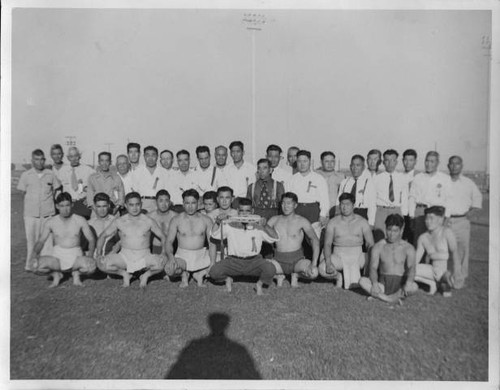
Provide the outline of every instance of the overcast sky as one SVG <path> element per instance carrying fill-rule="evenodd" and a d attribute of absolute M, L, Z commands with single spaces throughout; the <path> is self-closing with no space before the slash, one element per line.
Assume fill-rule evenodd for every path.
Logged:
<path fill-rule="evenodd" d="M 86 162 L 92 162 L 92 153 L 110 149 L 114 155 L 124 152 L 128 140 L 177 151 L 183 147 L 193 152 L 197 145 L 206 144 L 212 147 L 240 138 L 247 146 L 247 156 L 251 161 L 252 103 L 252 33 L 255 39 L 257 157 L 261 157 L 268 143 L 277 143 L 285 147 L 295 145 L 311 150 L 317 161 L 323 150 L 334 150 L 344 169 L 353 153 L 365 154 L 371 148 L 402 150 L 414 147 L 421 155 L 437 146 L 444 159 L 453 154 L 463 155 L 466 170 L 484 170 L 487 166 L 489 71 L 489 42 L 491 34 L 491 13 L 487 11 L 388 11 L 320 10 L 264 11 L 267 21 L 262 30 L 254 33 L 246 29 L 243 21 L 245 10 L 14 9 L 12 26 L 12 161 L 30 160 L 30 151 L 39 146 L 47 152 L 52 143 L 65 143 L 65 136 L 76 136 Z"/>

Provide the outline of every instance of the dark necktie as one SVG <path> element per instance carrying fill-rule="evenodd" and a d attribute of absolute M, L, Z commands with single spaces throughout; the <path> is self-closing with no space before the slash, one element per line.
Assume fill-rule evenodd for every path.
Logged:
<path fill-rule="evenodd" d="M 356 199 L 357 185 L 357 180 L 358 180 L 356 177 L 355 182 L 351 189 L 351 195 L 355 196 L 354 197 L 354 203 L 356 203 Z"/>
<path fill-rule="evenodd" d="M 394 192 L 393 183 L 392 174 L 390 174 L 389 192 L 389 200 L 392 202 L 394 202 Z"/>
<path fill-rule="evenodd" d="M 259 207 L 264 208 L 268 208 L 270 204 L 269 196 L 267 186 L 265 181 L 262 181 L 261 184 L 261 190 L 259 200 Z"/>

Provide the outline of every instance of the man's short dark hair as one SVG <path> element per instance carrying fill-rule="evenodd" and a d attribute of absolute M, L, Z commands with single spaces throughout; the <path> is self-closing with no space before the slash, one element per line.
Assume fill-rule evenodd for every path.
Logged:
<path fill-rule="evenodd" d="M 59 151 L 63 152 L 63 149 L 61 145 L 59 144 L 53 144 L 50 149 L 51 151 L 56 150 L 61 150 Z"/>
<path fill-rule="evenodd" d="M 173 152 L 167 149 L 163 150 L 160 154 L 160 156 L 165 153 L 169 153 L 173 159 Z"/>
<path fill-rule="evenodd" d="M 271 151 L 278 151 L 280 155 L 282 152 L 282 151 L 281 147 L 275 144 L 272 144 L 268 146 L 266 150 L 266 154 L 267 154 Z"/>
<path fill-rule="evenodd" d="M 145 147 L 144 150 L 144 154 L 146 154 L 146 152 L 150 151 L 154 151 L 158 157 L 158 149 L 154 146 L 150 146 L 152 145 Z"/>
<path fill-rule="evenodd" d="M 354 160 L 358 159 L 360 160 L 364 163 L 365 163 L 365 159 L 362 155 L 358 154 L 356 154 L 351 157 L 351 164 Z"/>
<path fill-rule="evenodd" d="M 377 149 L 372 149 L 368 152 L 367 156 L 375 154 L 377 154 L 379 158 L 379 160 L 382 156 L 381 151 Z"/>
<path fill-rule="evenodd" d="M 131 149 L 138 149 L 139 153 L 141 149 L 141 148 L 140 144 L 133 142 L 131 142 L 127 144 L 127 154 L 130 150 Z"/>
<path fill-rule="evenodd" d="M 429 214 L 433 214 L 441 217 L 444 216 L 445 212 L 445 208 L 442 206 L 432 206 L 425 209 L 424 212 L 425 215 Z"/>
<path fill-rule="evenodd" d="M 213 191 L 208 191 L 203 194 L 203 201 L 212 199 L 216 204 L 217 202 L 217 192 Z"/>
<path fill-rule="evenodd" d="M 296 146 L 292 146 L 288 148 L 288 151 L 292 150 L 296 150 L 299 151 L 300 149 L 300 148 Z"/>
<path fill-rule="evenodd" d="M 461 164 L 462 162 L 463 164 L 463 160 L 462 157 L 461 157 L 457 155 L 452 155 L 448 160 L 449 165 L 453 159 L 459 159 Z"/>
<path fill-rule="evenodd" d="M 37 156 L 45 157 L 43 150 L 39 149 L 34 149 L 32 153 L 32 157 Z"/>
<path fill-rule="evenodd" d="M 389 214 L 385 220 L 385 224 L 386 228 L 388 228 L 392 226 L 396 226 L 400 228 L 402 228 L 404 225 L 404 219 L 401 215 L 397 214 Z"/>
<path fill-rule="evenodd" d="M 170 199 L 171 197 L 168 191 L 164 189 L 162 189 L 158 191 L 155 196 L 155 199 L 158 200 L 160 196 L 166 196 Z"/>
<path fill-rule="evenodd" d="M 234 196 L 234 191 L 231 187 L 227 186 L 222 186 L 217 189 L 217 196 L 222 192 L 230 192 L 231 196 Z"/>
<path fill-rule="evenodd" d="M 266 158 L 262 158 L 258 160 L 257 165 L 257 166 L 264 163 L 268 164 L 269 167 L 271 165 L 270 161 Z"/>
<path fill-rule="evenodd" d="M 229 150 L 230 150 L 234 147 L 239 147 L 243 152 L 244 150 L 244 146 L 243 142 L 239 141 L 235 141 L 231 142 L 229 146 Z"/>
<path fill-rule="evenodd" d="M 197 147 L 195 152 L 196 152 L 197 157 L 199 157 L 199 154 L 204 153 L 208 153 L 210 157 L 210 150 L 208 146 L 202 145 Z"/>
<path fill-rule="evenodd" d="M 297 195 L 293 192 L 286 192 L 282 195 L 281 200 L 282 202 L 285 198 L 290 199 L 296 203 L 298 203 L 298 199 Z"/>
<path fill-rule="evenodd" d="M 311 152 L 306 150 L 299 150 L 296 155 L 298 159 L 301 156 L 306 156 L 310 161 L 311 157 Z"/>
<path fill-rule="evenodd" d="M 412 156 L 416 158 L 417 158 L 417 152 L 413 149 L 406 149 L 403 153 L 403 158 L 407 156 Z"/>
<path fill-rule="evenodd" d="M 189 151 L 188 151 L 184 149 L 180 150 L 176 153 L 176 158 L 179 158 L 180 155 L 187 155 L 189 159 L 190 157 L 190 155 Z"/>
<path fill-rule="evenodd" d="M 325 157 L 329 156 L 331 156 L 335 159 L 336 158 L 335 154 L 331 151 L 323 151 L 325 152 L 321 153 L 320 158 L 322 161 Z"/>
<path fill-rule="evenodd" d="M 440 157 L 440 156 L 438 152 L 436 151 L 428 151 L 426 154 L 426 160 L 429 156 L 433 156 L 436 157 L 439 161 Z"/>
<path fill-rule="evenodd" d="M 111 153 L 106 151 L 105 151 L 98 153 L 98 161 L 101 157 L 102 156 L 108 156 L 108 157 L 111 162 L 112 157 Z"/>
<path fill-rule="evenodd" d="M 353 205 L 354 205 L 355 201 L 355 199 L 354 195 L 348 192 L 345 192 L 341 194 L 339 198 L 339 203 L 340 203 L 344 200 L 350 200 Z"/>
<path fill-rule="evenodd" d="M 188 189 L 182 193 L 182 198 L 183 200 L 188 197 L 193 197 L 198 201 L 200 197 L 199 193 L 194 189 Z"/>
<path fill-rule="evenodd" d="M 95 195 L 93 200 L 95 204 L 100 201 L 106 201 L 109 205 L 111 201 L 109 195 L 105 193 L 101 192 L 100 192 Z"/>
<path fill-rule="evenodd" d="M 388 149 L 384 151 L 383 156 L 385 157 L 387 155 L 395 155 L 397 159 L 398 156 L 399 158 L 399 154 L 396 150 L 392 149 Z"/>
<path fill-rule="evenodd" d="M 72 203 L 72 199 L 71 195 L 67 192 L 62 192 L 56 197 L 55 202 L 57 204 L 59 204 L 64 201 L 68 201 L 71 203 Z"/>
<path fill-rule="evenodd" d="M 251 200 L 247 198 L 239 198 L 238 205 L 239 206 L 252 206 L 252 200 Z"/>
<path fill-rule="evenodd" d="M 124 202 L 126 203 L 131 199 L 136 198 L 140 200 L 141 202 L 141 197 L 139 193 L 134 191 L 133 191 L 126 194 Z"/>

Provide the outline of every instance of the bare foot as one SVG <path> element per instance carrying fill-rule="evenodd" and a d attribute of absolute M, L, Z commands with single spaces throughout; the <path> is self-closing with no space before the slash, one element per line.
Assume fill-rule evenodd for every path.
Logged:
<path fill-rule="evenodd" d="M 140 282 L 140 288 L 144 289 L 147 286 L 148 280 L 151 275 L 151 271 L 147 270 L 149 271 L 144 272 L 139 278 Z"/>
<path fill-rule="evenodd" d="M 255 289 L 258 296 L 264 295 L 262 287 L 262 282 L 259 280 L 256 284 Z"/>
<path fill-rule="evenodd" d="M 72 273 L 73 281 L 73 285 L 78 286 L 84 287 L 83 286 L 83 285 L 80 278 L 80 273 L 77 271 L 73 271 Z"/>
<path fill-rule="evenodd" d="M 33 258 L 31 261 L 27 261 L 24 270 L 27 272 L 36 272 L 37 269 L 39 265 L 38 259 L 37 258 Z"/>
<path fill-rule="evenodd" d="M 343 277 L 341 273 L 338 273 L 337 277 L 334 282 L 336 287 L 341 288 L 342 286 L 343 281 Z"/>
<path fill-rule="evenodd" d="M 188 272 L 183 272 L 182 274 L 182 278 L 181 283 L 179 287 L 181 288 L 185 288 L 188 287 L 189 281 L 189 276 Z"/>
<path fill-rule="evenodd" d="M 299 288 L 298 279 L 298 274 L 296 273 L 292 273 L 291 278 L 291 287 L 294 288 Z"/>
<path fill-rule="evenodd" d="M 120 274 L 123 278 L 123 286 L 121 287 L 128 287 L 130 286 L 130 282 L 131 276 L 128 272 L 124 271 L 121 271 Z"/>
<path fill-rule="evenodd" d="M 277 287 L 281 287 L 283 286 L 283 282 L 285 279 L 285 275 L 276 275 L 275 278 L 277 283 Z"/>
<path fill-rule="evenodd" d="M 58 286 L 62 278 L 63 274 L 59 272 L 54 272 L 51 274 L 53 278 L 53 282 L 47 287 L 49 288 L 53 288 Z"/>
<path fill-rule="evenodd" d="M 231 277 L 227 277 L 225 281 L 226 290 L 230 293 L 232 290 L 232 285 L 233 279 Z"/>

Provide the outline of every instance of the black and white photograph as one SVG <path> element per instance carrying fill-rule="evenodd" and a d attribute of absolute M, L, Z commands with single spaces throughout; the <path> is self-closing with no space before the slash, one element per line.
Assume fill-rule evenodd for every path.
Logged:
<path fill-rule="evenodd" d="M 2 387 L 12 389 L 118 388 L 143 389 L 156 388 L 237 389 L 381 388 L 494 389 L 499 387 L 499 244 L 500 44 L 500 4 L 493 1 L 303 1 L 110 1 L 8 1 L 2 3 L 0 202 L 2 213 L 2 329 L 1 348 Z"/>

